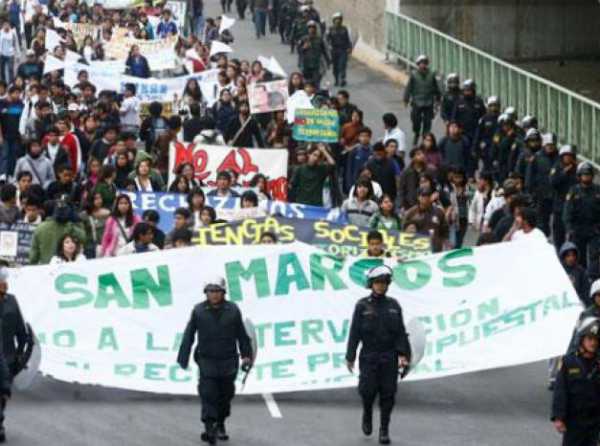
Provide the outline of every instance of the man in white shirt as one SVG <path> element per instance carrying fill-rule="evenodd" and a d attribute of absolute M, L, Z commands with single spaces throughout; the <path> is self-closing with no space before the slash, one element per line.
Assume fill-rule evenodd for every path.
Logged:
<path fill-rule="evenodd" d="M 398 121 L 396 116 L 392 113 L 385 113 L 382 118 L 385 130 L 383 140 L 384 146 L 388 140 L 396 140 L 397 144 L 397 154 L 404 159 L 405 166 L 409 166 L 410 162 L 409 154 L 410 150 L 407 150 L 405 133 L 398 127 Z"/>
<path fill-rule="evenodd" d="M 505 238 L 505 240 L 515 241 L 528 240 L 533 240 L 538 239 L 548 243 L 546 235 L 541 230 L 536 227 L 537 223 L 537 213 L 534 209 L 527 207 L 518 209 L 513 226 Z"/>
<path fill-rule="evenodd" d="M 119 110 L 121 126 L 121 131 L 131 133 L 137 136 L 139 132 L 140 124 L 140 102 L 136 96 L 136 86 L 130 82 L 124 85 L 124 91 L 123 95 L 124 97 Z"/>

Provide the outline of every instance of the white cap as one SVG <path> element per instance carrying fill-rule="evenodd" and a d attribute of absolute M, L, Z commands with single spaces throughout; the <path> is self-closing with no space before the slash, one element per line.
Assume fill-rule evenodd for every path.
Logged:
<path fill-rule="evenodd" d="M 332 15 L 332 20 L 340 19 L 343 18 L 343 14 L 341 12 L 337 12 Z"/>
<path fill-rule="evenodd" d="M 550 132 L 549 132 L 542 134 L 542 145 L 545 146 L 551 144 L 556 144 L 554 133 Z"/>
<path fill-rule="evenodd" d="M 559 152 L 559 156 L 567 155 L 569 154 L 574 155 L 575 153 L 573 146 L 569 145 L 562 145 Z"/>
<path fill-rule="evenodd" d="M 204 282 L 204 290 L 206 293 L 209 288 L 216 288 L 221 290 L 222 291 L 226 291 L 226 283 L 224 278 L 220 276 L 213 276 Z"/>

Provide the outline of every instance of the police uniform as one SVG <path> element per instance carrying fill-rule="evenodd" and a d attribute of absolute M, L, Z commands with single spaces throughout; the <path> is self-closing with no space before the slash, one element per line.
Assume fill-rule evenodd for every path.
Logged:
<path fill-rule="evenodd" d="M 564 212 L 564 221 L 567 233 L 572 241 L 576 244 L 580 254 L 582 264 L 588 268 L 588 272 L 591 278 L 596 279 L 599 275 L 598 266 L 598 262 L 600 239 L 600 186 L 593 184 L 586 186 L 577 183 L 567 194 Z"/>
<path fill-rule="evenodd" d="M 566 425 L 566 431 L 563 435 L 563 446 L 597 446 L 600 432 L 600 359 L 597 354 L 590 358 L 583 355 L 580 348 L 578 351 L 567 354 L 562 360 L 562 364 L 557 375 L 554 390 L 552 409 L 552 421 L 560 420 Z M 598 335 L 598 329 L 596 325 L 594 337 Z M 582 335 L 580 333 L 578 345 L 580 345 Z M 591 331 L 586 333 L 584 328 L 584 334 L 591 334 Z"/>
<path fill-rule="evenodd" d="M 329 30 L 327 34 L 327 40 L 331 48 L 331 56 L 336 87 L 339 85 L 346 86 L 346 76 L 348 56 L 350 51 L 352 48 L 352 44 L 347 27 L 341 24 L 342 17 L 339 14 L 334 17 L 334 23 L 340 20 L 340 24 L 334 24 Z"/>
<path fill-rule="evenodd" d="M 307 82 L 312 81 L 316 86 L 319 89 L 322 73 L 322 61 L 324 60 L 328 66 L 330 61 L 325 44 L 322 38 L 318 35 L 313 36 L 307 35 L 300 41 L 298 50 L 301 57 L 301 62 L 302 74 Z"/>
<path fill-rule="evenodd" d="M 404 92 L 404 103 L 411 103 L 411 118 L 414 136 L 413 142 L 416 146 L 420 136 L 430 132 L 431 130 L 431 124 L 434 117 L 434 103 L 441 101 L 441 94 L 435 73 L 428 69 L 424 72 L 416 70 L 411 73 L 409 80 Z M 427 60 L 424 56 L 420 56 L 417 60 L 417 64 L 422 60 Z"/>
<path fill-rule="evenodd" d="M 475 133 L 472 152 L 476 154 L 477 157 L 483 161 L 484 169 L 486 171 L 492 171 L 493 167 L 493 148 L 494 137 L 498 131 L 498 119 L 499 115 L 495 113 L 486 113 L 480 120 Z"/>
<path fill-rule="evenodd" d="M 560 248 L 564 242 L 566 237 L 566 233 L 563 217 L 563 213 L 567 194 L 571 188 L 577 184 L 576 167 L 574 166 L 569 170 L 565 170 L 563 165 L 559 162 L 551 169 L 549 177 L 551 186 L 553 190 L 553 238 L 556 249 Z M 580 257 L 586 254 L 579 252 Z"/>
<path fill-rule="evenodd" d="M 457 121 L 462 126 L 464 135 L 469 138 L 471 144 L 474 140 L 476 131 L 480 120 L 486 112 L 486 108 L 482 98 L 476 95 L 470 96 L 461 95 L 456 102 L 453 114 L 453 120 Z"/>
<path fill-rule="evenodd" d="M 358 301 L 355 307 L 350 329 L 347 347 L 346 359 L 350 364 L 355 362 L 358 345 L 362 344 L 359 360 L 360 373 L 358 390 L 363 402 L 364 414 L 370 417 L 375 398 L 379 396 L 381 423 L 381 428 L 387 434 L 391 414 L 395 401 L 398 377 L 398 357 L 403 356 L 410 360 L 411 350 L 403 319 L 402 309 L 394 298 L 372 294 Z M 391 272 L 390 268 L 380 266 L 373 269 L 386 268 Z"/>
<path fill-rule="evenodd" d="M 202 420 L 205 424 L 207 433 L 214 432 L 214 429 L 222 427 L 224 433 L 224 421 L 230 414 L 231 401 L 235 394 L 235 381 L 239 365 L 238 345 L 240 353 L 243 358 L 252 358 L 252 349 L 250 339 L 245 329 L 240 311 L 236 304 L 224 300 L 217 306 L 213 306 L 208 300 L 195 306 L 185 330 L 177 361 L 185 370 L 188 366 L 191 349 L 196 338 L 197 342 L 194 354 L 194 360 L 198 364 L 200 375 L 198 390 L 202 405 Z"/>

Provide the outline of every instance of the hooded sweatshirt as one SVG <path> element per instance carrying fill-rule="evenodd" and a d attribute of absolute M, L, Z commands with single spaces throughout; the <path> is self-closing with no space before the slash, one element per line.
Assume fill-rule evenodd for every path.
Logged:
<path fill-rule="evenodd" d="M 52 161 L 47 157 L 40 153 L 36 158 L 29 153 L 17 160 L 14 174 L 15 178 L 18 177 L 19 173 L 26 171 L 32 173 L 32 184 L 41 185 L 45 190 L 51 182 L 55 180 L 54 170 Z"/>

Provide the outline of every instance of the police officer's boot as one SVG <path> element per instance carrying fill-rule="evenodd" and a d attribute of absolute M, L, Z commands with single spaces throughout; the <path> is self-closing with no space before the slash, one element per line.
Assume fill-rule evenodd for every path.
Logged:
<path fill-rule="evenodd" d="M 6 437 L 5 430 L 3 425 L 0 425 L 0 443 L 5 443 L 6 441 Z"/>
<path fill-rule="evenodd" d="M 362 421 L 362 430 L 364 434 L 364 435 L 369 436 L 372 434 L 373 427 L 372 426 L 372 408 L 367 408 L 366 406 L 363 410 Z"/>
<path fill-rule="evenodd" d="M 219 420 L 216 425 L 216 429 L 217 437 L 218 440 L 225 441 L 229 440 L 229 437 L 226 431 L 225 424 L 223 420 Z"/>
<path fill-rule="evenodd" d="M 383 424 L 380 428 L 379 433 L 379 443 L 382 444 L 389 444 L 391 443 L 391 439 L 390 439 L 388 430 L 388 426 L 383 426 Z"/>
<path fill-rule="evenodd" d="M 205 425 L 205 431 L 201 436 L 201 440 L 208 443 L 209 444 L 216 444 L 217 438 L 217 428 L 215 423 L 213 422 L 206 422 Z"/>

